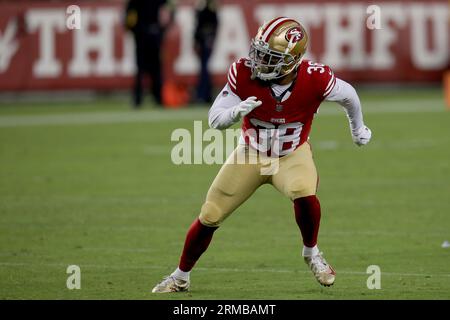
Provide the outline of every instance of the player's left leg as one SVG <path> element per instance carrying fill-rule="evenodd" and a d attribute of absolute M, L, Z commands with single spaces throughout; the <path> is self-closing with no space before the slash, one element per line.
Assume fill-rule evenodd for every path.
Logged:
<path fill-rule="evenodd" d="M 303 240 L 303 250 L 302 255 L 319 283 L 326 286 L 333 285 L 335 278 L 335 272 L 331 266 L 326 262 L 318 248 L 317 243 L 321 214 L 321 209 L 319 200 L 316 196 L 318 177 L 311 150 L 309 143 L 305 143 L 294 152 L 280 159 L 278 172 L 272 176 L 271 182 L 277 189 L 292 200 L 294 205 L 295 219 L 300 229 Z"/>

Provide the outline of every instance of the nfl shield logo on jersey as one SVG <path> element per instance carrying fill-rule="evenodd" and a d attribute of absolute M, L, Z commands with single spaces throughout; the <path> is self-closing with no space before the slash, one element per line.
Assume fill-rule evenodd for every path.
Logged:
<path fill-rule="evenodd" d="M 283 110 L 283 105 L 281 104 L 277 104 L 275 108 L 276 111 L 278 112 L 282 112 Z"/>

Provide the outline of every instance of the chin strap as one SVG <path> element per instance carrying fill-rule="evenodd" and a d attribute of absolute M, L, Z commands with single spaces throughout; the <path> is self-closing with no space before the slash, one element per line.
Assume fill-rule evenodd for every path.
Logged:
<path fill-rule="evenodd" d="M 277 73 L 272 72 L 268 74 L 261 74 L 261 72 L 258 76 L 258 72 L 255 67 L 254 71 L 252 71 L 251 78 L 253 81 L 256 77 L 264 81 L 268 81 L 273 80 L 280 79 L 284 77 L 293 72 L 297 72 L 298 68 L 303 60 L 303 56 L 302 56 L 297 63 L 293 66 L 291 70 L 282 75 L 281 74 L 281 70 L 282 66 L 280 66 L 280 71 Z M 276 76 L 268 76 L 272 74 L 276 74 L 274 75 Z M 275 75 L 280 75 L 279 78 Z"/>

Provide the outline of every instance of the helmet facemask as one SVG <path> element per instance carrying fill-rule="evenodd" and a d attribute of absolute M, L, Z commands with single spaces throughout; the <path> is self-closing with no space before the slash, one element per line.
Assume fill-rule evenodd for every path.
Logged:
<path fill-rule="evenodd" d="M 268 43 L 257 39 L 253 39 L 250 48 L 249 56 L 251 64 L 252 78 L 258 78 L 265 81 L 281 78 L 293 70 L 300 63 L 301 59 L 296 60 L 290 53 L 284 53 L 270 49 Z"/>

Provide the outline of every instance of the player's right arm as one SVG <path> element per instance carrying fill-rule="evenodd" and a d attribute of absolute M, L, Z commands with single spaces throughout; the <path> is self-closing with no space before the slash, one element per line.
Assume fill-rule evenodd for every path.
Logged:
<path fill-rule="evenodd" d="M 229 127 L 240 120 L 254 109 L 263 103 L 253 96 L 245 98 L 245 100 L 242 100 L 238 93 L 237 70 L 237 64 L 235 61 L 230 67 L 228 74 L 228 82 L 218 95 L 209 111 L 208 120 L 210 127 L 216 129 L 225 129 Z"/>
<path fill-rule="evenodd" d="M 257 100 L 255 96 L 249 97 L 243 101 L 237 95 L 230 91 L 228 84 L 227 84 L 216 98 L 208 114 L 208 119 L 210 127 L 216 129 L 224 130 L 240 120 L 254 109 L 262 104 L 262 102 Z"/>

